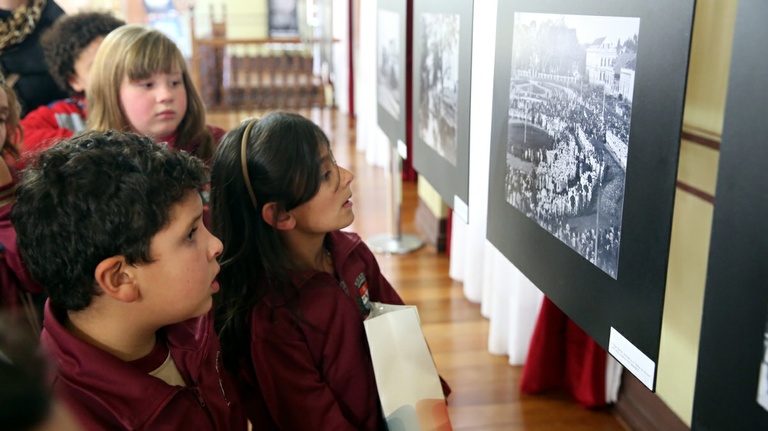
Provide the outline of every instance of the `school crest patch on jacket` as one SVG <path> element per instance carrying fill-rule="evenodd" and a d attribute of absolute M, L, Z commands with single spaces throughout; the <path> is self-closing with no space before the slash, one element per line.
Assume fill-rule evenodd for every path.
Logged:
<path fill-rule="evenodd" d="M 371 310 L 371 306 L 369 296 L 368 285 L 367 280 L 364 273 L 360 273 L 356 278 L 354 283 L 358 293 L 358 305 L 362 313 L 367 316 Z"/>

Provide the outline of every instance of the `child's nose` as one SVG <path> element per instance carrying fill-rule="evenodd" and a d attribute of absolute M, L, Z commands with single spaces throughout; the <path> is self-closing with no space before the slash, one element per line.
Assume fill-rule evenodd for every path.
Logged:
<path fill-rule="evenodd" d="M 158 96 L 157 96 L 159 101 L 165 101 L 172 100 L 174 96 L 172 88 L 166 85 L 162 85 L 158 87 Z"/>
<path fill-rule="evenodd" d="M 354 174 L 350 171 L 345 168 L 340 168 L 342 171 L 342 177 L 344 180 L 344 184 L 346 185 L 350 184 L 353 180 L 354 178 Z"/>
<path fill-rule="evenodd" d="M 212 261 L 221 254 L 223 250 L 223 243 L 219 238 L 214 235 L 209 233 L 211 238 L 210 248 L 209 249 L 212 254 L 210 258 Z"/>

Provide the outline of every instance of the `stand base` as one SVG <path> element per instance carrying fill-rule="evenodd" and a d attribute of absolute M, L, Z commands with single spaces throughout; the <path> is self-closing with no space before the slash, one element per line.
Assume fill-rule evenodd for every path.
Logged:
<path fill-rule="evenodd" d="M 388 234 L 380 234 L 371 238 L 366 241 L 367 245 L 376 253 L 391 254 L 405 254 L 416 250 L 422 247 L 424 243 L 421 239 L 414 235 L 404 234 L 398 238 Z"/>

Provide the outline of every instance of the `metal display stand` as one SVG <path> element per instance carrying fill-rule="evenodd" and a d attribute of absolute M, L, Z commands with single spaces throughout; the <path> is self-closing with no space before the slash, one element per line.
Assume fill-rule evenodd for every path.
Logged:
<path fill-rule="evenodd" d="M 414 235 L 402 233 L 401 222 L 402 189 L 401 160 L 396 145 L 391 145 L 390 170 L 392 179 L 391 188 L 393 207 L 393 228 L 394 234 L 378 234 L 366 241 L 367 245 L 376 253 L 391 254 L 406 254 L 416 250 L 422 247 L 424 243 L 420 238 Z"/>

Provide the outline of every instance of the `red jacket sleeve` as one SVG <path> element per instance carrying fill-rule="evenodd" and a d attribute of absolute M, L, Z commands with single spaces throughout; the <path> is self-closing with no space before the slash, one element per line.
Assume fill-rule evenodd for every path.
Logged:
<path fill-rule="evenodd" d="M 271 415 L 280 428 L 287 430 L 348 431 L 374 430 L 378 419 L 375 383 L 372 371 L 364 372 L 370 366 L 363 337 L 363 329 L 356 311 L 349 313 L 337 299 L 323 294 L 320 290 L 304 292 L 301 299 L 302 304 L 311 304 L 311 308 L 302 305 L 302 323 L 296 323 L 294 315 L 284 307 L 272 310 L 265 305 L 255 311 L 260 317 L 252 326 L 251 352 L 254 370 Z"/>
<path fill-rule="evenodd" d="M 24 139 L 20 147 L 20 152 L 25 153 L 34 152 L 48 148 L 60 140 L 73 136 L 73 131 L 60 126 L 56 118 L 56 112 L 51 108 L 47 106 L 42 106 L 28 113 L 20 123 L 24 131 Z"/>
<path fill-rule="evenodd" d="M 274 384 L 266 388 L 272 393 L 267 402 L 272 407 L 270 411 L 273 418 L 282 429 L 312 429 L 318 431 L 359 431 L 358 427 L 349 422 L 345 417 L 332 392 L 322 380 L 320 375 L 315 368 L 306 351 L 305 346 L 298 342 L 271 340 L 263 340 L 252 343 L 252 354 L 268 354 L 278 356 L 279 360 L 258 361 L 262 364 L 257 366 L 259 375 L 269 373 Z M 276 385 L 281 388 L 276 391 Z"/>

